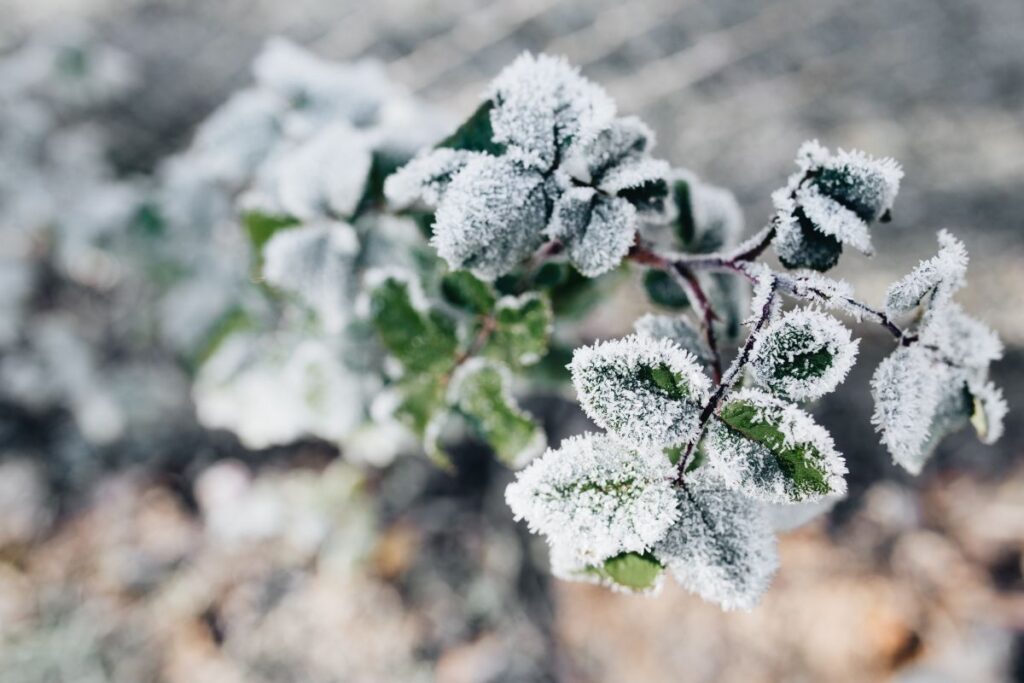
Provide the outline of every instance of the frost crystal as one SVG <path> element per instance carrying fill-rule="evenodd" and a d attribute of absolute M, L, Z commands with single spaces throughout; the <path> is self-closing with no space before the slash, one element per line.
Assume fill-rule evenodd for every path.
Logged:
<path fill-rule="evenodd" d="M 569 366 L 581 406 L 594 422 L 628 444 L 654 448 L 684 444 L 696 437 L 700 407 L 706 399 L 710 384 L 694 356 L 667 339 L 655 339 L 635 335 L 619 340 L 609 341 L 577 349 Z"/>
<path fill-rule="evenodd" d="M 686 317 L 662 315 L 648 313 L 635 321 L 634 327 L 638 335 L 653 339 L 667 339 L 673 341 L 681 348 L 703 361 L 709 362 L 712 358 L 712 354 L 707 347 L 702 334 Z"/>
<path fill-rule="evenodd" d="M 674 468 L 664 454 L 637 452 L 605 435 L 586 434 L 564 440 L 559 449 L 550 450 L 519 473 L 515 481 L 506 489 L 506 499 L 516 518 L 526 520 L 531 531 L 547 536 L 550 544 L 585 564 L 599 562 L 625 551 L 644 552 L 659 541 L 678 516 L 671 482 Z"/>
<path fill-rule="evenodd" d="M 886 297 L 886 310 L 889 315 L 893 316 L 910 311 L 919 306 L 928 294 L 932 293 L 936 303 L 948 301 L 956 291 L 963 286 L 968 260 L 967 253 L 962 243 L 943 229 L 938 233 L 939 249 L 937 256 L 923 261 L 910 273 L 889 287 Z"/>
<path fill-rule="evenodd" d="M 666 566 L 673 577 L 682 587 L 728 610 L 748 610 L 753 608 L 767 589 L 778 564 L 774 535 L 756 503 L 713 482 L 688 482 L 678 493 L 679 518 L 653 552 Z"/>
<path fill-rule="evenodd" d="M 454 177 L 470 160 L 485 155 L 475 152 L 445 148 L 438 148 L 425 154 L 421 153 L 398 171 L 386 178 L 384 187 L 385 195 L 393 207 L 397 209 L 409 208 L 421 200 L 427 205 L 434 207 L 438 206 L 444 193 Z"/>
<path fill-rule="evenodd" d="M 547 210 L 542 177 L 525 169 L 518 163 L 506 158 L 482 156 L 470 160 L 450 184 L 437 211 L 432 244 L 453 269 L 468 269 L 482 279 L 491 280 L 507 272 L 533 253 L 543 240 L 541 232 L 545 224 Z"/>
<path fill-rule="evenodd" d="M 831 315 L 810 309 L 794 309 L 772 323 L 760 333 L 752 349 L 751 368 L 754 379 L 760 384 L 788 398 L 799 401 L 812 400 L 832 391 L 844 380 L 856 358 L 859 340 L 852 342 L 850 330 Z"/>
<path fill-rule="evenodd" d="M 719 480 L 728 488 L 760 501 L 782 503 L 813 501 L 830 494 L 843 494 L 846 490 L 844 461 L 835 448 L 831 436 L 806 413 L 795 406 L 758 390 L 743 389 L 731 397 L 722 408 L 717 419 L 711 421 L 704 444 L 708 455 L 706 464 L 697 470 L 698 477 Z"/>
<path fill-rule="evenodd" d="M 813 140 L 801 146 L 797 156 L 799 171 L 790 177 L 788 185 L 772 195 L 776 210 L 777 237 L 775 243 L 780 258 L 787 267 L 808 267 L 817 270 L 826 270 L 835 264 L 843 245 L 848 245 L 866 254 L 873 253 L 868 225 L 877 220 L 886 221 L 899 188 L 902 171 L 893 159 L 875 159 L 861 152 L 840 150 L 834 154 Z"/>
<path fill-rule="evenodd" d="M 354 286 L 354 262 L 360 246 L 355 232 L 349 225 L 337 222 L 324 222 L 284 230 L 274 235 L 264 248 L 264 260 L 263 275 L 268 283 L 295 294 L 315 311 L 328 333 L 339 333 L 349 319 Z"/>

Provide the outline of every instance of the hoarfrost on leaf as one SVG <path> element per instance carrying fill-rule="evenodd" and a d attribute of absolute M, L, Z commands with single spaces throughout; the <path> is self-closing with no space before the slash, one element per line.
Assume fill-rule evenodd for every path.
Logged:
<path fill-rule="evenodd" d="M 671 482 L 674 472 L 673 466 L 661 452 L 641 452 L 630 448 L 606 435 L 585 434 L 564 440 L 558 449 L 550 450 L 518 473 L 516 480 L 506 489 L 506 499 L 517 520 L 525 518 L 531 531 L 546 535 L 550 544 L 585 564 L 595 564 L 624 552 L 645 552 L 661 539 L 678 516 Z"/>
<path fill-rule="evenodd" d="M 626 443 L 652 448 L 681 445 L 691 440 L 697 435 L 700 410 L 711 384 L 694 356 L 681 348 L 674 341 L 633 335 L 622 339 L 609 341 L 577 349 L 569 366 L 581 406 L 592 420 Z"/>
<path fill-rule="evenodd" d="M 654 339 L 668 339 L 676 343 L 679 347 L 705 362 L 712 361 L 712 355 L 707 346 L 702 333 L 685 316 L 674 316 L 649 313 L 634 321 L 634 329 L 638 335 Z"/>
<path fill-rule="evenodd" d="M 718 418 L 711 421 L 704 443 L 708 461 L 697 471 L 698 477 L 721 481 L 726 487 L 763 502 L 790 503 L 815 501 L 829 495 L 840 495 L 846 492 L 845 463 L 835 448 L 831 436 L 806 413 L 794 405 L 759 390 L 743 389 L 731 396 L 721 408 Z"/>
<path fill-rule="evenodd" d="M 833 316 L 811 309 L 794 309 L 768 325 L 757 337 L 751 352 L 751 369 L 754 379 L 761 385 L 785 397 L 798 401 L 812 400 L 832 391 L 844 380 L 856 358 L 859 340 L 851 340 L 851 331 Z"/>
<path fill-rule="evenodd" d="M 635 207 L 624 199 L 605 196 L 590 187 L 576 187 L 565 192 L 556 204 L 551 222 L 545 231 L 546 237 L 563 241 L 569 259 L 579 272 L 587 277 L 596 277 L 617 267 L 634 243 L 637 220 Z"/>
<path fill-rule="evenodd" d="M 665 565 L 671 575 L 682 587 L 727 610 L 750 610 L 756 605 L 768 587 L 778 564 L 775 537 L 757 503 L 714 482 L 688 482 L 678 492 L 679 519 L 655 547 L 654 553 Z"/>
<path fill-rule="evenodd" d="M 964 285 L 968 256 L 963 244 L 948 232 L 943 230 L 938 233 L 939 249 L 937 255 L 929 259 L 921 261 L 913 271 L 890 286 L 886 295 L 886 310 L 889 315 L 893 316 L 908 312 L 920 305 L 928 295 L 932 294 L 933 303 L 938 304 L 948 302 L 954 293 Z"/>

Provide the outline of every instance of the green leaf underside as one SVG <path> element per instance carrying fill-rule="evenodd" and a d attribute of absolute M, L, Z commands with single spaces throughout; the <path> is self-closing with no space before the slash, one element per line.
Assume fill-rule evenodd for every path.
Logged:
<path fill-rule="evenodd" d="M 672 224 L 677 237 L 684 246 L 689 245 L 695 237 L 696 228 L 691 205 L 690 188 L 689 183 L 683 180 L 679 180 L 674 183 L 672 196 L 678 210 L 678 215 Z"/>
<path fill-rule="evenodd" d="M 682 309 L 689 306 L 689 301 L 684 291 L 667 272 L 652 269 L 645 272 L 643 283 L 648 296 L 653 303 L 672 309 Z"/>
<path fill-rule="evenodd" d="M 628 188 L 619 191 L 617 195 L 625 199 L 642 211 L 660 211 L 664 209 L 665 200 L 668 196 L 669 190 L 667 182 L 661 178 L 648 181 L 636 187 Z"/>
<path fill-rule="evenodd" d="M 638 372 L 639 379 L 646 384 L 652 385 L 668 397 L 676 400 L 685 398 L 689 395 L 688 384 L 681 376 L 677 375 L 664 363 L 653 367 L 643 365 Z"/>
<path fill-rule="evenodd" d="M 583 571 L 633 590 L 645 590 L 654 586 L 658 577 L 663 570 L 663 565 L 650 553 L 625 552 L 608 559 L 600 566 L 589 566 Z"/>
<path fill-rule="evenodd" d="M 849 168 L 821 168 L 810 174 L 810 180 L 823 194 L 855 214 L 865 222 L 871 222 L 874 218 L 875 207 L 861 200 L 856 193 L 849 190 L 856 184 L 851 182 Z"/>
<path fill-rule="evenodd" d="M 372 160 L 363 195 L 360 199 L 352 217 L 353 218 L 363 215 L 366 211 L 385 205 L 385 200 L 383 191 L 385 179 L 408 161 L 408 158 L 392 154 L 388 154 L 380 150 L 373 150 Z"/>
<path fill-rule="evenodd" d="M 469 312 L 481 314 L 489 312 L 494 306 L 495 298 L 489 285 L 475 277 L 467 271 L 460 270 L 447 273 L 441 280 L 441 292 L 446 301 L 455 307 Z"/>
<path fill-rule="evenodd" d="M 264 246 L 276 232 L 299 225 L 300 221 L 294 217 L 269 215 L 254 211 L 243 213 L 243 222 L 252 244 L 257 254 L 261 253 Z"/>
<path fill-rule="evenodd" d="M 788 362 L 777 365 L 773 374 L 776 379 L 793 378 L 801 380 L 820 377 L 832 366 L 833 356 L 825 349 L 817 349 L 817 350 L 794 354 Z M 805 348 L 813 343 L 812 337 L 804 331 L 798 329 L 792 336 L 784 340 L 787 346 L 798 348 Z"/>
<path fill-rule="evenodd" d="M 479 435 L 492 447 L 499 458 L 507 463 L 511 463 L 537 439 L 538 427 L 535 422 L 516 408 L 508 403 L 501 374 L 496 368 L 485 366 L 462 381 L 457 408 Z"/>
<path fill-rule="evenodd" d="M 436 311 L 422 312 L 412 305 L 407 283 L 391 278 L 380 284 L 371 294 L 371 319 L 385 348 L 402 363 L 407 370 L 414 373 L 446 371 L 450 368 L 457 350 L 457 338 L 453 321 Z"/>
<path fill-rule="evenodd" d="M 553 262 L 549 261 L 541 266 L 537 271 L 534 277 L 534 284 L 537 288 L 544 289 L 550 289 L 563 284 L 569 279 L 570 272 L 570 267 L 568 263 L 562 262 Z"/>
<path fill-rule="evenodd" d="M 757 407 L 747 401 L 733 401 L 721 409 L 720 418 L 727 427 L 743 436 L 760 444 L 771 452 L 783 473 L 793 484 L 797 491 L 804 493 L 826 494 L 831 492 L 824 474 L 816 465 L 816 461 L 820 459 L 820 453 L 810 444 L 787 445 L 783 435 L 776 425 L 759 420 Z"/>
<path fill-rule="evenodd" d="M 531 365 L 537 362 L 547 354 L 551 324 L 551 310 L 546 301 L 540 298 L 530 298 L 518 307 L 504 306 L 497 308 L 494 317 L 495 328 L 491 335 L 485 348 L 485 353 L 489 356 L 497 358 L 515 368 Z"/>
<path fill-rule="evenodd" d="M 483 152 L 495 155 L 501 155 L 505 150 L 505 145 L 494 142 L 490 113 L 494 106 L 494 101 L 488 100 L 481 104 L 473 114 L 453 133 L 437 145 L 438 148 L 447 148 Z"/>

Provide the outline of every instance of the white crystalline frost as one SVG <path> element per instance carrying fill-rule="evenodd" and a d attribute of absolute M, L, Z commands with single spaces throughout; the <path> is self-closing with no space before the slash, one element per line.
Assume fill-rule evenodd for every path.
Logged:
<path fill-rule="evenodd" d="M 542 177 L 525 169 L 519 164 L 507 158 L 482 156 L 470 160 L 450 184 L 436 213 L 433 243 L 439 254 L 454 269 L 468 269 L 482 279 L 492 280 L 505 273 L 533 253 L 543 240 L 541 232 L 545 226 L 547 209 Z"/>
<path fill-rule="evenodd" d="M 483 156 L 481 153 L 447 148 L 439 148 L 419 155 L 386 179 L 384 187 L 385 196 L 395 209 L 405 209 L 421 201 L 431 207 L 436 207 L 441 201 L 444 192 L 456 174 L 472 159 Z"/>
<path fill-rule="evenodd" d="M 598 571 L 594 571 L 594 565 L 578 557 L 569 546 L 555 544 L 549 546 L 549 561 L 552 575 L 561 580 L 589 583 L 603 586 L 617 592 L 631 594 L 657 595 L 664 585 L 665 572 L 660 572 L 651 586 L 645 589 L 637 590 L 610 579 Z"/>
<path fill-rule="evenodd" d="M 759 384 L 793 400 L 801 401 L 812 400 L 832 391 L 844 380 L 856 358 L 859 340 L 851 340 L 851 331 L 833 316 L 811 309 L 794 309 L 768 325 L 758 336 L 752 349 L 750 368 L 755 379 Z"/>
<path fill-rule="evenodd" d="M 713 358 L 706 345 L 703 335 L 686 317 L 654 314 L 649 312 L 634 322 L 634 329 L 638 335 L 654 339 L 668 339 L 674 342 L 683 349 L 703 361 L 709 361 Z"/>
<path fill-rule="evenodd" d="M 710 422 L 704 443 L 708 461 L 697 471 L 697 478 L 721 481 L 727 488 L 763 502 L 782 503 L 808 502 L 820 499 L 826 495 L 843 495 L 846 490 L 845 474 L 847 470 L 843 457 L 836 451 L 831 435 L 808 414 L 794 405 L 759 390 L 744 388 L 727 399 L 725 408 L 735 402 L 752 404 L 757 411 L 758 422 L 770 424 L 782 434 L 783 442 L 774 446 L 801 450 L 806 467 L 811 467 L 817 472 L 826 491 L 808 487 L 797 481 L 788 473 L 786 464 L 771 448 L 740 433 L 717 418 Z"/>
<path fill-rule="evenodd" d="M 796 199 L 807 217 L 820 232 L 835 237 L 839 242 L 849 245 L 868 256 L 874 253 L 867 224 L 855 213 L 841 204 L 826 196 L 815 186 L 800 187 L 796 192 Z"/>
<path fill-rule="evenodd" d="M 316 312 L 326 331 L 333 334 L 341 331 L 350 317 L 354 286 L 354 267 L 359 248 L 358 239 L 352 227 L 344 223 L 327 221 L 284 230 L 276 233 L 266 245 L 263 252 L 264 259 L 263 274 L 268 283 L 295 294 Z"/>
<path fill-rule="evenodd" d="M 544 234 L 550 238 L 561 240 L 564 244 L 569 259 L 579 272 L 588 277 L 596 277 L 615 268 L 626 255 L 634 242 L 637 220 L 635 207 L 624 199 L 605 196 L 588 187 L 576 187 L 565 192 L 556 205 L 551 222 Z"/>
<path fill-rule="evenodd" d="M 682 587 L 727 610 L 751 610 L 768 587 L 778 565 L 775 537 L 756 502 L 712 482 L 688 482 L 678 493 L 679 518 L 653 552 L 666 566 L 671 575 Z"/>
<path fill-rule="evenodd" d="M 526 520 L 532 531 L 547 536 L 550 544 L 586 563 L 594 564 L 623 552 L 644 552 L 660 540 L 678 516 L 671 481 L 675 470 L 664 454 L 637 452 L 605 435 L 586 434 L 564 440 L 559 449 L 550 450 L 519 473 L 516 480 L 506 489 L 506 499 L 516 518 Z"/>
<path fill-rule="evenodd" d="M 512 154 L 538 169 L 549 170 L 555 162 L 559 148 L 571 140 L 575 144 L 585 144 L 610 122 L 615 114 L 615 104 L 603 89 L 584 78 L 564 58 L 542 55 L 523 54 L 501 72 L 491 85 L 488 98 L 496 104 L 491 113 L 494 141 L 508 145 Z"/>
<path fill-rule="evenodd" d="M 627 444 L 655 448 L 678 445 L 688 442 L 696 436 L 700 410 L 711 384 L 693 355 L 685 351 L 672 341 L 634 335 L 622 339 L 609 341 L 577 349 L 569 366 L 581 406 L 591 419 Z M 674 388 L 666 388 L 665 384 L 674 384 Z"/>
<path fill-rule="evenodd" d="M 963 244 L 948 232 L 943 230 L 938 233 L 939 249 L 937 255 L 929 259 L 921 261 L 913 271 L 890 286 L 886 296 L 886 310 L 890 317 L 907 312 L 917 307 L 928 294 L 933 292 L 936 303 L 949 300 L 953 294 L 963 286 L 968 260 L 968 256 Z"/>

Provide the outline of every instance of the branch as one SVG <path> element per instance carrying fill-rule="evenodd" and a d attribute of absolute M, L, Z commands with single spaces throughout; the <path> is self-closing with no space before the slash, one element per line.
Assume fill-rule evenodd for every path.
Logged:
<path fill-rule="evenodd" d="M 722 380 L 722 361 L 713 324 L 718 318 L 710 301 L 694 273 L 688 268 L 676 262 L 669 272 L 691 300 L 695 302 L 701 311 L 703 328 L 707 345 L 712 357 L 711 367 L 715 384 L 720 384 Z"/>

